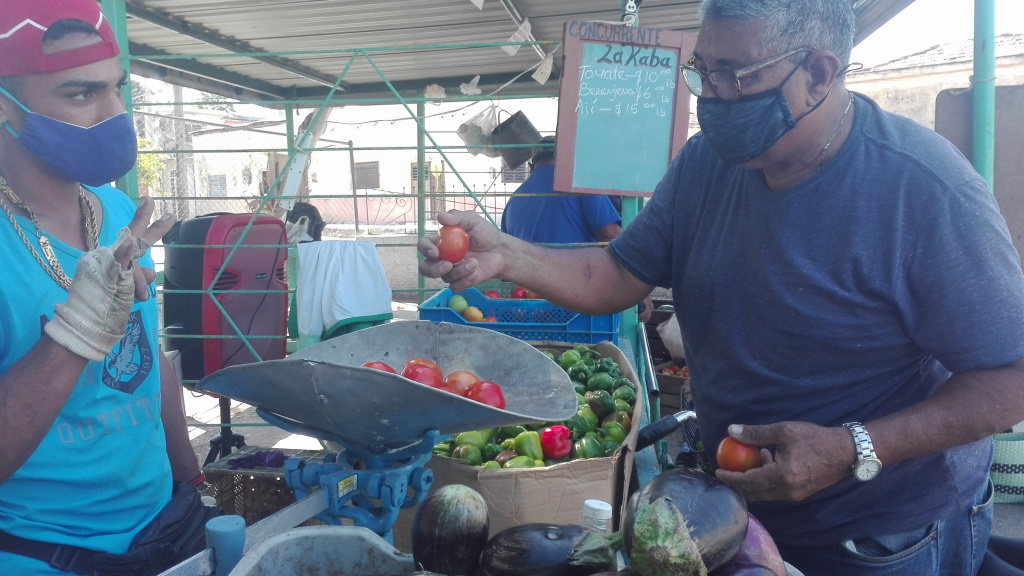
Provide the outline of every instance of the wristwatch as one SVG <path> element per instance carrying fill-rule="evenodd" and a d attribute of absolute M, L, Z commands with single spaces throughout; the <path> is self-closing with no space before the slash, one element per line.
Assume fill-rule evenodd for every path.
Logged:
<path fill-rule="evenodd" d="M 876 455 L 869 435 L 862 423 L 852 422 L 843 425 L 851 432 L 857 452 L 857 460 L 852 467 L 853 477 L 859 481 L 864 482 L 874 479 L 881 472 L 882 464 Z"/>

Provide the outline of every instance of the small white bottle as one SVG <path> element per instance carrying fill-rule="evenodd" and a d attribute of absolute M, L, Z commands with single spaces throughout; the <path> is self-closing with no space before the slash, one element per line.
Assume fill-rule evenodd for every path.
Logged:
<path fill-rule="evenodd" d="M 584 502 L 580 525 L 591 528 L 599 532 L 606 534 L 610 532 L 612 517 L 612 509 L 611 505 L 604 501 L 593 499 L 589 499 Z"/>

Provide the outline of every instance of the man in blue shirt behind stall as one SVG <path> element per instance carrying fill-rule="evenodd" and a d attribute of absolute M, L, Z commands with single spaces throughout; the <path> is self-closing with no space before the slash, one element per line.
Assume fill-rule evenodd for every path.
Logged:
<path fill-rule="evenodd" d="M 700 10 L 701 25 L 694 53 L 680 71 L 696 102 L 702 132 L 689 139 L 638 216 L 607 249 L 587 248 L 570 255 L 503 236 L 471 213 L 441 214 L 440 223 L 461 225 L 470 235 L 470 252 L 458 265 L 440 261 L 433 238 L 421 240 L 422 274 L 446 279 L 456 291 L 496 276 L 520 284 L 562 307 L 595 315 L 621 310 L 654 286 L 671 287 L 690 369 L 693 399 L 704 444 L 712 451 L 726 436 L 761 448 L 761 466 L 743 473 L 718 469 L 717 476 L 739 489 L 778 544 L 783 558 L 809 576 L 972 575 L 979 571 L 992 520 L 991 435 L 1024 420 L 1024 277 L 1006 225 L 984 180 L 949 142 L 914 122 L 882 110 L 870 98 L 847 91 L 844 81 L 854 40 L 855 17 L 849 0 L 704 0 Z"/>

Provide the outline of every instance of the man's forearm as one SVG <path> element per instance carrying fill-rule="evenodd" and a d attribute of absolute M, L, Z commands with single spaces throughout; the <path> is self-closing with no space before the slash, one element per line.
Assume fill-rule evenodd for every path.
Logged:
<path fill-rule="evenodd" d="M 650 293 L 651 287 L 643 283 L 623 268 L 607 249 L 595 248 L 560 249 L 537 246 L 517 239 L 510 239 L 506 248 L 507 267 L 503 279 L 519 284 L 532 290 L 556 305 L 582 313 L 593 314 L 607 314 L 619 312 L 634 305 Z"/>
<path fill-rule="evenodd" d="M 901 411 L 866 424 L 877 454 L 884 465 L 939 451 L 978 440 L 1004 430 L 1024 420 L 1024 360 L 1019 360 L 1002 367 L 954 375 L 935 395 L 927 400 Z"/>
<path fill-rule="evenodd" d="M 70 396 L 87 363 L 86 359 L 71 352 L 45 335 L 27 354 L 0 377 L 0 445 L 0 483 L 4 482 L 30 457 L 51 427 Z"/>

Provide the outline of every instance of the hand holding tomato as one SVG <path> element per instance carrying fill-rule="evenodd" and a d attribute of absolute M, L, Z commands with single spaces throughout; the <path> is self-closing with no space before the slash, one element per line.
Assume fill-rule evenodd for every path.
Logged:
<path fill-rule="evenodd" d="M 449 283 L 452 292 L 459 292 L 469 287 L 477 285 L 502 273 L 507 267 L 506 257 L 502 248 L 512 241 L 508 236 L 503 234 L 492 224 L 473 212 L 467 211 L 454 211 L 438 214 L 438 222 L 444 226 L 458 226 L 467 233 L 469 250 L 459 262 L 452 262 L 442 259 L 438 244 L 440 236 L 426 236 L 418 242 L 417 249 L 425 257 L 418 265 L 419 272 L 426 277 L 440 278 Z"/>
<path fill-rule="evenodd" d="M 717 450 L 716 457 L 719 467 L 726 470 L 737 472 L 744 472 L 761 466 L 760 449 L 757 447 L 742 443 L 736 440 L 731 437 L 727 436 L 720 444 Z"/>
<path fill-rule="evenodd" d="M 468 251 L 469 245 L 469 237 L 464 229 L 455 225 L 448 225 L 441 228 L 437 245 L 440 259 L 450 262 L 455 263 L 462 261 Z"/>
<path fill-rule="evenodd" d="M 763 501 L 799 501 L 850 476 L 856 453 L 850 433 L 844 427 L 825 427 L 806 422 L 787 421 L 766 425 L 730 425 L 729 436 L 740 443 L 764 447 L 773 447 L 772 451 L 761 448 L 761 466 L 744 472 L 733 472 L 720 467 L 715 476 L 739 490 L 748 502 Z"/>

